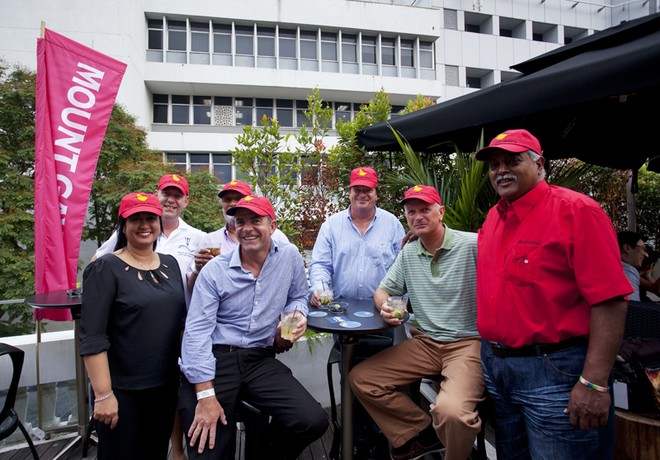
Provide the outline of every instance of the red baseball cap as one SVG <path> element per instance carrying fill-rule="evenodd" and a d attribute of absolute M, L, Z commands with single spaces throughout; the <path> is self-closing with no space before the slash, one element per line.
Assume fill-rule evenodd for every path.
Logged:
<path fill-rule="evenodd" d="M 242 181 L 232 180 L 224 185 L 218 193 L 218 197 L 222 198 L 223 194 L 228 191 L 235 191 L 245 196 L 252 195 L 253 193 L 252 189 L 251 189 L 250 185 Z"/>
<path fill-rule="evenodd" d="M 175 187 L 182 191 L 184 195 L 188 195 L 189 191 L 189 186 L 187 180 L 183 177 L 179 175 L 175 174 L 166 174 L 161 177 L 158 184 L 158 190 L 162 190 L 168 187 Z"/>
<path fill-rule="evenodd" d="M 132 215 L 139 212 L 147 212 L 162 216 L 162 208 L 160 203 L 156 196 L 152 194 L 141 192 L 134 192 L 126 195 L 122 198 L 119 209 L 118 215 L 124 218 L 127 218 Z"/>
<path fill-rule="evenodd" d="M 255 213 L 260 216 L 268 216 L 275 221 L 275 212 L 268 198 L 249 195 L 240 199 L 235 206 L 227 210 L 227 215 L 234 216 L 239 208 L 245 208 Z"/>
<path fill-rule="evenodd" d="M 403 206 L 407 200 L 412 199 L 418 199 L 430 204 L 435 203 L 442 205 L 441 199 L 437 191 L 434 187 L 420 184 L 410 188 L 405 192 L 404 199 L 400 202 Z"/>
<path fill-rule="evenodd" d="M 498 135 L 490 142 L 489 146 L 478 151 L 475 156 L 476 160 L 485 161 L 488 153 L 498 150 L 504 150 L 517 153 L 531 150 L 540 155 L 542 155 L 541 145 L 537 138 L 526 130 L 522 129 L 512 129 L 504 132 Z"/>
<path fill-rule="evenodd" d="M 350 175 L 350 180 L 349 187 L 360 186 L 365 186 L 369 188 L 375 188 L 378 183 L 378 178 L 377 174 L 373 168 L 367 167 L 358 167 L 353 170 Z"/>

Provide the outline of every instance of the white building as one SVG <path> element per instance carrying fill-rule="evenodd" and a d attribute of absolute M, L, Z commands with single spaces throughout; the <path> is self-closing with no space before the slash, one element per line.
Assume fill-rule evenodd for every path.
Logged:
<path fill-rule="evenodd" d="M 46 27 L 128 64 L 117 98 L 148 132 L 150 147 L 163 152 L 164 158 L 192 169 L 210 168 L 223 182 L 234 177 L 229 151 L 235 147 L 235 138 L 245 124 L 257 125 L 263 114 L 277 117 L 285 131 L 303 124 L 306 96 L 317 86 L 323 99 L 332 105 L 336 118 L 349 118 L 382 87 L 390 96 L 395 111 L 419 94 L 443 101 L 501 82 L 515 74 L 508 67 L 595 32 L 656 11 L 659 0 L 259 0 L 185 2 L 169 0 L 0 0 L 0 55 L 7 63 L 36 68 L 36 41 L 43 20 Z"/>

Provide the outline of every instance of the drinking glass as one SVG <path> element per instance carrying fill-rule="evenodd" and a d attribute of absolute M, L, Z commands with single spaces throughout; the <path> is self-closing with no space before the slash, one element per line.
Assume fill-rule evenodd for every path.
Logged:
<path fill-rule="evenodd" d="M 408 294 L 401 296 L 392 296 L 388 298 L 388 304 L 393 310 L 393 315 L 398 319 L 403 320 L 405 314 L 408 298 Z"/>
<path fill-rule="evenodd" d="M 293 341 L 294 337 L 293 331 L 298 323 L 300 318 L 296 311 L 292 312 L 282 312 L 280 316 L 281 328 L 281 337 L 286 340 Z"/>

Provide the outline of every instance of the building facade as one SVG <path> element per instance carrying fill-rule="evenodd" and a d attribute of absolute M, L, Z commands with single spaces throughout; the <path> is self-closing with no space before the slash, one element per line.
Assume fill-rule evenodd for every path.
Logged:
<path fill-rule="evenodd" d="M 304 114 L 312 88 L 319 88 L 322 99 L 334 109 L 333 127 L 338 119 L 348 120 L 382 88 L 390 95 L 394 114 L 419 94 L 442 102 L 514 77 L 510 66 L 624 21 L 656 12 L 658 0 L 609 1 L 555 0 L 251 0 L 232 1 L 110 0 L 102 3 L 85 0 L 1 0 L 3 13 L 0 17 L 0 57 L 8 63 L 36 69 L 36 41 L 43 20 L 46 27 L 128 64 L 117 100 L 147 129 L 149 146 L 163 153 L 164 160 L 193 171 L 207 168 L 223 182 L 238 176 L 231 165 L 231 152 L 244 125 L 258 126 L 262 116 L 277 117 L 284 132 L 295 130 L 307 121 Z"/>

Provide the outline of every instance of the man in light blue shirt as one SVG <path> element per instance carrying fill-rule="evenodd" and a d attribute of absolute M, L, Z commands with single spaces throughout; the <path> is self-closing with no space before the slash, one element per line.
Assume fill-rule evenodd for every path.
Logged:
<path fill-rule="evenodd" d="M 399 253 L 405 233 L 402 225 L 394 215 L 376 206 L 378 178 L 376 172 L 371 167 L 357 167 L 350 174 L 350 207 L 331 216 L 322 224 L 314 246 L 309 273 L 311 288 L 310 304 L 314 307 L 319 307 L 321 303 L 318 293 L 331 287 L 335 298 L 372 299 L 375 291 Z M 360 404 L 355 403 L 356 459 L 380 457 L 379 449 L 386 450 L 387 442 Z M 391 345 L 393 341 L 393 332 L 384 332 L 380 338 L 364 338 L 357 343 L 353 363 L 358 362 Z"/>
<path fill-rule="evenodd" d="M 235 217 L 236 232 L 239 242 L 238 249 L 213 258 L 200 273 L 196 282 L 185 326 L 180 367 L 187 381 L 182 384 L 179 404 L 181 417 L 188 440 L 188 459 L 223 459 L 234 458 L 237 401 L 242 398 L 273 418 L 267 436 L 269 459 L 295 460 L 305 447 L 325 433 L 328 425 L 327 414 L 320 405 L 293 376 L 289 368 L 275 358 L 274 343 L 283 341 L 278 323 L 282 311 L 296 311 L 300 319 L 293 333 L 293 342 L 305 333 L 308 291 L 302 258 L 295 245 L 273 241 L 271 237 L 276 228 L 274 209 L 267 198 L 248 195 L 227 212 Z"/>
<path fill-rule="evenodd" d="M 318 307 L 321 303 L 316 292 L 331 287 L 335 298 L 370 299 L 400 250 L 405 233 L 402 225 L 394 215 L 376 206 L 378 177 L 375 171 L 368 167 L 359 167 L 352 171 L 350 177 L 350 204 L 349 208 L 331 216 L 322 224 L 314 246 L 309 272 L 311 287 L 311 305 Z"/>

